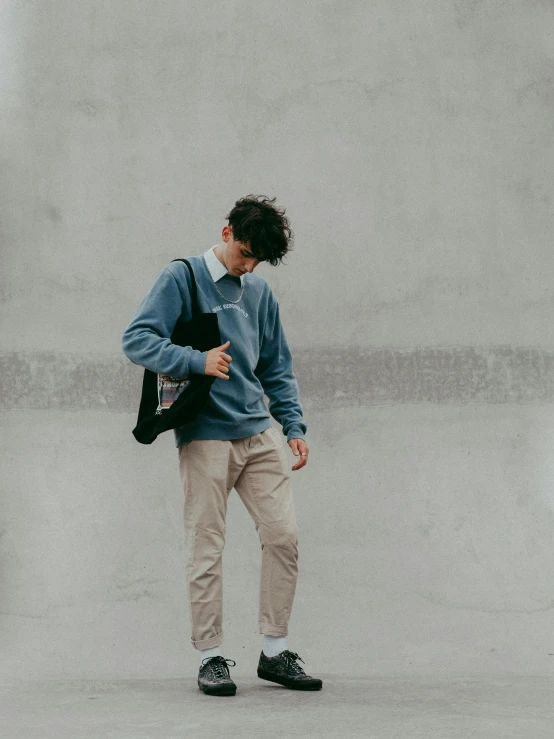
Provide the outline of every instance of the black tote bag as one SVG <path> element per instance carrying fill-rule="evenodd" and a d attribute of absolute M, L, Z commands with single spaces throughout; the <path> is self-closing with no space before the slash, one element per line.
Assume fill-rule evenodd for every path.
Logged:
<path fill-rule="evenodd" d="M 142 444 L 151 444 L 160 433 L 183 425 L 195 417 L 207 401 L 215 376 L 193 374 L 187 378 L 170 378 L 145 368 L 143 378 L 141 398 L 136 426 L 132 432 L 136 440 Z M 221 345 L 217 313 L 200 313 L 197 296 L 197 287 L 193 269 L 187 259 L 177 259 L 171 261 L 183 261 L 189 269 L 192 280 L 192 290 L 191 295 L 192 315 L 191 320 L 185 321 L 179 316 L 170 338 L 172 343 L 181 346 L 189 346 L 203 352 Z M 180 380 L 180 384 L 172 383 L 168 380 Z"/>

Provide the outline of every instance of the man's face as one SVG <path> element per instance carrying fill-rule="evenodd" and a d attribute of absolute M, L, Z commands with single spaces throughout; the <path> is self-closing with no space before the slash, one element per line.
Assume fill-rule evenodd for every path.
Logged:
<path fill-rule="evenodd" d="M 223 231 L 223 238 L 226 243 L 226 249 L 223 256 L 227 270 L 231 275 L 238 276 L 246 272 L 252 272 L 260 262 L 260 261 L 253 256 L 249 250 L 248 245 L 234 239 L 232 231 L 229 227 L 225 227 Z"/>

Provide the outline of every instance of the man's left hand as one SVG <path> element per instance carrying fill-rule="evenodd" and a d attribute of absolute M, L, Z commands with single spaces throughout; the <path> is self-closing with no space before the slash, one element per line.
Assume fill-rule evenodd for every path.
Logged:
<path fill-rule="evenodd" d="M 299 460 L 291 469 L 295 471 L 301 468 L 307 464 L 308 458 L 309 449 L 306 443 L 303 439 L 299 438 L 295 438 L 288 440 L 288 444 L 292 450 L 295 456 L 300 456 Z"/>

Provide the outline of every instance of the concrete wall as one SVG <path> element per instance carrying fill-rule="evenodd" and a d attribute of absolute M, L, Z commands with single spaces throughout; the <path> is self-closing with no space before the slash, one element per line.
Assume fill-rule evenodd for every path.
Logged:
<path fill-rule="evenodd" d="M 300 533 L 300 575 L 288 642 L 314 672 L 382 673 L 453 672 L 553 673 L 554 665 L 554 489 L 553 114 L 554 13 L 552 3 L 481 0 L 272 3 L 267 0 L 224 2 L 18 2 L 3 2 L 0 90 L 2 293 L 0 376 L 2 466 L 0 508 L 0 668 L 4 677 L 177 676 L 194 674 L 199 656 L 191 647 L 184 575 L 183 503 L 173 438 L 167 435 L 146 449 L 132 439 L 142 373 L 120 353 L 121 333 L 157 273 L 170 259 L 201 253 L 217 242 L 235 200 L 251 192 L 278 197 L 295 231 L 295 248 L 283 267 L 259 266 L 279 300 L 308 423 L 309 466 L 292 475 Z M 261 646 L 257 613 L 260 548 L 253 524 L 235 492 L 231 495 L 225 556 L 225 654 L 238 662 L 234 674 L 253 674 Z"/>

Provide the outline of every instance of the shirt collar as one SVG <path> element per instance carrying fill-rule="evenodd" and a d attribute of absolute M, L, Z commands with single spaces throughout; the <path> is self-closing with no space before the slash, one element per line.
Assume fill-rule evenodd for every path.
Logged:
<path fill-rule="evenodd" d="M 214 282 L 217 281 L 227 274 L 230 274 L 226 268 L 215 255 L 214 250 L 218 245 L 214 245 L 204 253 L 204 259 Z M 241 286 L 244 282 L 245 276 L 244 274 L 240 276 Z"/>

